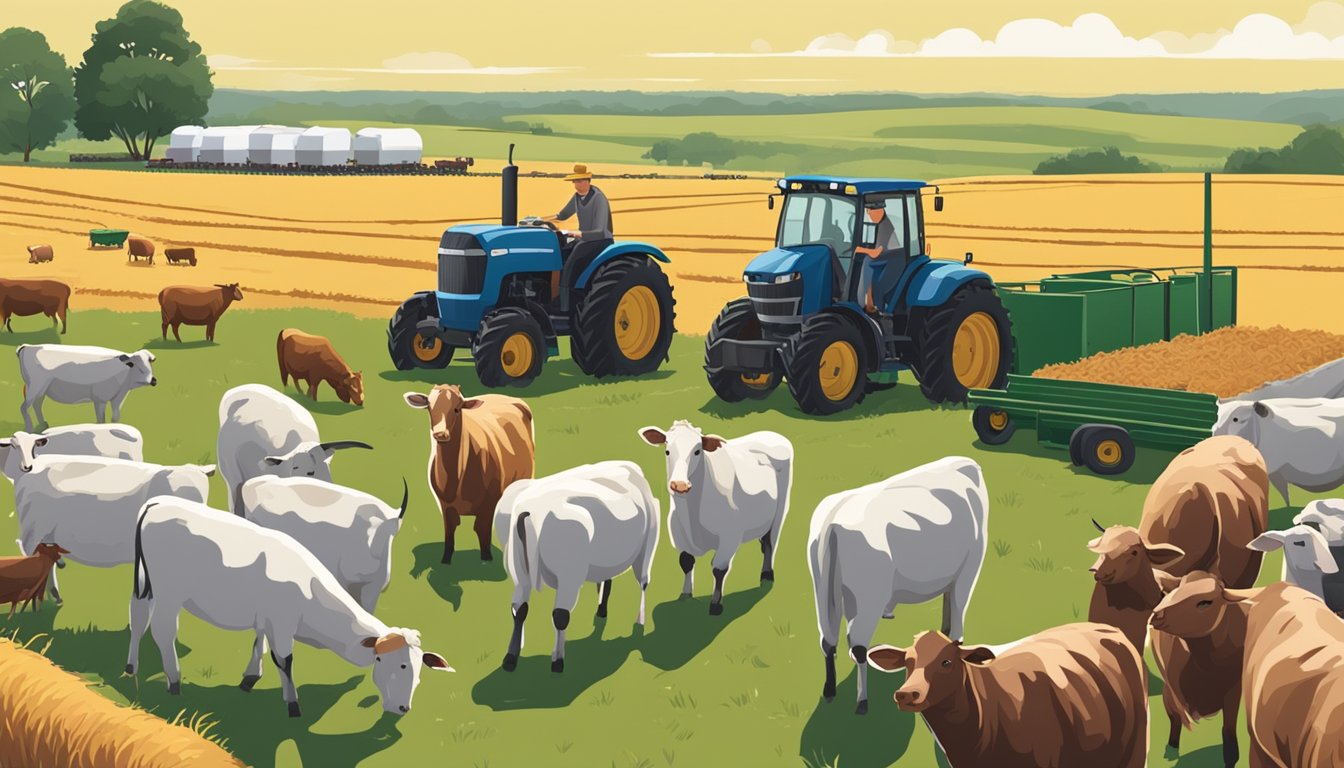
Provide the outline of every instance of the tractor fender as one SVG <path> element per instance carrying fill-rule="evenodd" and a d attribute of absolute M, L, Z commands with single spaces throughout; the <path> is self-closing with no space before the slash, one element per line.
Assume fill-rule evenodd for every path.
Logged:
<path fill-rule="evenodd" d="M 981 281 L 993 286 L 992 278 L 985 272 L 967 267 L 957 262 L 934 260 L 930 260 L 920 267 L 909 279 L 907 286 L 896 295 L 904 295 L 904 302 L 907 307 L 935 307 L 944 305 L 955 292 L 970 282 Z"/>
<path fill-rule="evenodd" d="M 859 329 L 863 338 L 868 359 L 868 371 L 873 372 L 878 370 L 884 361 L 884 355 L 882 349 L 882 330 L 873 319 L 864 313 L 843 305 L 837 305 L 821 310 L 820 314 L 833 314 L 841 316 Z"/>
<path fill-rule="evenodd" d="M 651 257 L 662 263 L 670 263 L 670 259 L 657 247 L 646 243 L 630 241 L 614 243 L 603 250 L 585 269 L 579 276 L 575 283 L 575 289 L 586 289 L 591 279 L 600 267 L 617 258 L 633 255 Z"/>

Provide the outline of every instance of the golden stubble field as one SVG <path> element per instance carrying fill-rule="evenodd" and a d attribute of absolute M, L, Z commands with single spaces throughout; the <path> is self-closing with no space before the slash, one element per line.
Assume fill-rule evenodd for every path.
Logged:
<path fill-rule="evenodd" d="M 453 223 L 499 220 L 499 177 L 336 178 L 185 174 L 0 166 L 0 274 L 13 277 L 49 277 L 66 281 L 76 289 L 71 308 L 155 309 L 157 292 L 166 285 L 240 282 L 246 294 L 242 307 L 312 306 L 386 318 L 409 293 L 433 287 L 437 239 Z M 973 250 L 976 263 L 1002 281 L 1028 280 L 1058 271 L 1105 266 L 1153 268 L 1201 262 L 1202 188 L 1199 175 L 1174 174 L 1118 177 L 1007 177 L 942 180 L 946 210 L 928 215 L 932 254 L 953 259 Z M 1344 179 L 1337 177 L 1214 177 L 1215 262 L 1242 266 L 1239 321 L 1344 331 L 1344 315 L 1333 310 L 1344 293 Z M 739 272 L 753 255 L 771 246 L 777 212 L 764 205 L 772 185 L 765 181 L 599 179 L 597 183 L 612 198 L 617 238 L 646 240 L 662 246 L 673 260 L 668 270 L 677 289 L 679 331 L 703 334 L 724 302 L 741 294 Z M 98 227 L 128 229 L 164 247 L 195 246 L 200 263 L 197 268 L 127 263 L 125 251 L 88 249 L 87 230 Z M 567 181 L 521 178 L 519 214 L 554 214 L 572 191 Z M 55 263 L 29 265 L 25 245 L 53 244 Z M 483 161 L 476 170 L 489 170 L 495 161 Z"/>

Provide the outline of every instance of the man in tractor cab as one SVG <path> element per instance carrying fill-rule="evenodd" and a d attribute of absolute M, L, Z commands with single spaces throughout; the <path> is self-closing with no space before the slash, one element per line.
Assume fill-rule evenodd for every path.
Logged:
<path fill-rule="evenodd" d="M 561 210 L 554 217 L 547 217 L 546 221 L 564 221 L 578 215 L 578 230 L 560 230 L 565 235 L 574 240 L 562 247 L 563 272 L 552 277 L 552 295 L 562 297 L 561 310 L 567 310 L 568 291 L 562 291 L 560 285 L 570 285 L 590 262 L 614 241 L 614 236 L 610 204 L 605 194 L 591 183 L 592 175 L 585 164 L 575 164 L 572 173 L 564 177 L 567 181 L 573 182 L 575 193 Z"/>
<path fill-rule="evenodd" d="M 881 295 L 874 297 L 873 292 L 874 282 L 877 273 L 892 262 L 899 260 L 892 258 L 899 255 L 902 243 L 896 226 L 886 214 L 886 200 L 878 198 L 869 198 L 864 205 L 870 222 L 875 226 L 875 234 L 869 245 L 855 247 L 855 253 L 868 257 L 861 264 L 857 300 L 864 304 L 866 313 L 875 314 L 874 298 L 876 298 L 879 307 L 885 303 Z"/>

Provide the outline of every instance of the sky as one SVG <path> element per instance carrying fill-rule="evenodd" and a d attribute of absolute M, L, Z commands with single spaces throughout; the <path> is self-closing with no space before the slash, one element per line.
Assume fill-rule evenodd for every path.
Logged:
<path fill-rule="evenodd" d="M 175 0 L 189 32 L 209 56 L 217 87 L 274 90 L 547 91 L 582 89 L 659 91 L 720 90 L 814 93 L 893 91 L 924 93 L 984 92 L 1059 95 L 1165 92 L 1282 91 L 1344 87 L 1344 0 L 1028 0 L 872 0 L 866 4 L 831 0 L 678 0 L 660 5 L 641 0 L 472 0 L 380 0 L 370 3 L 269 0 Z M 42 31 L 71 64 L 78 62 L 96 22 L 115 14 L 118 0 L 0 0 L 0 27 L 23 26 Z"/>

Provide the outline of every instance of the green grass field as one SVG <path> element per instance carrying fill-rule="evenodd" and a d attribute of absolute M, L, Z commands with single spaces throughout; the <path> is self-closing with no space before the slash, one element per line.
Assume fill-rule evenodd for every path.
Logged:
<path fill-rule="evenodd" d="M 683 418 L 726 437 L 764 428 L 790 436 L 798 452 L 791 513 L 782 533 L 773 587 L 758 587 L 759 549 L 746 545 L 728 581 L 724 615 L 707 615 L 711 577 L 706 562 L 698 565 L 695 600 L 677 601 L 682 576 L 664 529 L 649 591 L 650 621 L 643 634 L 632 631 L 638 595 L 632 575 L 616 580 L 608 620 L 593 626 L 596 587 L 585 588 L 570 629 L 565 673 L 549 672 L 551 593 L 534 597 L 522 662 L 513 674 L 499 669 L 510 629 L 510 585 L 499 561 L 480 563 L 469 524 L 461 528 L 453 565 L 440 566 L 442 527 L 423 473 L 429 448 L 425 414 L 403 405 L 401 393 L 448 381 L 478 393 L 471 365 L 458 361 L 445 371 L 400 373 L 389 369 L 383 323 L 312 310 L 229 312 L 212 345 L 194 328 L 185 343 L 159 341 L 158 315 L 75 310 L 67 337 L 59 337 L 38 318 L 17 318 L 14 334 L 0 333 L 0 346 L 57 342 L 153 349 L 159 386 L 130 394 L 123 418 L 143 430 L 149 461 L 213 463 L 219 397 L 227 388 L 250 381 L 278 385 L 274 340 L 279 329 L 292 326 L 330 337 L 350 363 L 365 372 L 365 408 L 340 405 L 325 386 L 313 411 L 325 439 L 364 439 L 377 450 L 344 452 L 334 463 L 335 478 L 395 502 L 404 475 L 413 489 L 405 527 L 395 543 L 394 577 L 376 612 L 387 623 L 421 629 L 426 647 L 446 655 L 457 674 L 426 674 L 410 715 L 384 717 L 367 670 L 351 667 L 331 653 L 302 646 L 294 659 L 304 718 L 287 719 L 273 667 L 251 695 L 236 688 L 251 647 L 250 635 L 220 631 L 183 613 L 179 647 L 184 679 L 182 696 L 168 697 L 155 644 L 146 637 L 139 680 L 124 678 L 131 568 L 95 569 L 74 564 L 59 573 L 66 604 L 15 617 L 3 629 L 23 640 L 47 633 L 50 658 L 96 683 L 99 692 L 170 719 L 180 711 L 209 713 L 231 749 L 252 766 L 400 766 L 429 760 L 455 766 L 821 766 L 922 768 L 936 763 L 928 730 L 891 701 L 901 676 L 872 675 L 871 713 L 855 717 L 853 665 L 842 662 L 840 695 L 832 704 L 821 703 L 822 664 L 805 553 L 808 518 L 821 497 L 948 455 L 973 456 L 986 470 L 991 502 L 988 553 L 966 622 L 968 643 L 1003 643 L 1059 623 L 1085 619 L 1092 584 L 1085 542 L 1096 535 L 1090 517 L 1104 524 L 1136 522 L 1146 491 L 1169 457 L 1147 453 L 1124 479 L 1104 479 L 1075 471 L 1062 453 L 1037 449 L 1028 431 L 1001 450 L 977 447 L 966 410 L 932 410 L 908 381 L 833 419 L 803 417 L 783 391 L 756 405 L 728 406 L 713 400 L 700 369 L 702 338 L 679 337 L 665 370 L 644 379 L 596 383 L 580 374 L 567 357 L 551 361 L 526 396 L 535 411 L 539 474 L 601 459 L 634 459 L 642 465 L 656 490 L 665 487 L 663 456 L 637 439 L 636 428 Z M 902 606 L 879 629 L 876 641 L 906 645 L 915 632 L 939 626 L 939 605 Z M 1185 739 L 1181 768 L 1221 765 L 1218 721 L 1201 723 Z M 20 382 L 13 356 L 0 356 L 0 434 L 19 429 Z M 1151 766 L 1173 765 L 1161 757 L 1167 728 L 1158 680 L 1151 681 Z M 89 421 L 92 407 L 47 405 L 53 425 Z M 0 542 L 17 534 L 9 490 L 0 499 Z M 1261 582 L 1273 582 L 1281 564 L 1277 554 L 1266 558 Z M 215 477 L 211 500 L 223 507 L 224 485 Z"/>

